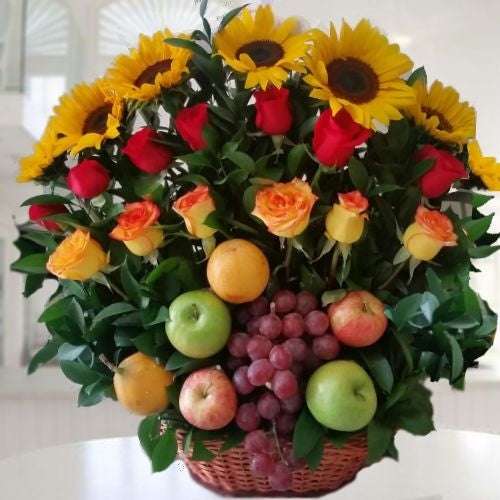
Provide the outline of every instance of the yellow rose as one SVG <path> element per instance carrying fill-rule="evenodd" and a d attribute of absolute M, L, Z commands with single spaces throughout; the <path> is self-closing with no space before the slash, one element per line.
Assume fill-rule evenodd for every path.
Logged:
<path fill-rule="evenodd" d="M 368 209 L 368 201 L 358 190 L 343 194 L 339 194 L 339 203 L 334 204 L 332 208 L 327 214 L 325 223 L 327 235 L 329 238 L 345 244 L 351 244 L 357 242 L 362 236 L 367 215 L 362 213 Z"/>
<path fill-rule="evenodd" d="M 130 240 L 126 240 L 123 242 L 129 250 L 132 253 L 138 256 L 146 256 L 153 252 L 162 243 L 164 236 L 162 229 L 153 227 L 144 229 L 140 236 Z"/>
<path fill-rule="evenodd" d="M 423 205 L 418 207 L 414 222 L 406 230 L 403 236 L 403 243 L 408 252 L 414 257 L 420 260 L 428 261 L 434 258 L 444 246 L 457 246 L 457 236 L 453 231 L 453 227 L 452 223 L 448 217 L 438 211 L 426 209 Z"/>
<path fill-rule="evenodd" d="M 79 281 L 83 281 L 89 279 L 106 266 L 109 262 L 109 255 L 105 253 L 99 243 L 92 239 L 89 232 L 77 229 L 74 233 L 63 240 L 50 257 L 47 264 L 47 270 L 62 279 L 67 279 Z"/>
<path fill-rule="evenodd" d="M 204 239 L 212 236 L 217 230 L 204 224 L 203 223 L 209 214 L 215 211 L 215 204 L 209 193 L 208 185 L 198 185 L 195 189 L 187 193 L 174 202 L 173 208 L 184 220 L 189 233 L 198 238 Z"/>
<path fill-rule="evenodd" d="M 313 193 L 308 183 L 295 178 L 291 182 L 285 183 L 276 183 L 269 187 L 261 190 L 257 193 L 256 199 L 255 208 L 252 214 L 261 219 L 266 225 L 269 231 L 276 236 L 289 238 L 297 236 L 303 232 L 309 223 L 311 212 L 314 204 L 318 198 Z"/>

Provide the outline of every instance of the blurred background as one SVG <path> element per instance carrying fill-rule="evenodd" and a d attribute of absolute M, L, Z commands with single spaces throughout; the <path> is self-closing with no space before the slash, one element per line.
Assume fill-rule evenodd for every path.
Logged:
<path fill-rule="evenodd" d="M 40 192 L 33 186 L 15 183 L 19 159 L 30 153 L 34 141 L 39 138 L 53 107 L 63 93 L 82 80 L 91 81 L 102 74 L 115 56 L 135 45 L 140 33 L 152 33 L 167 26 L 174 32 L 194 30 L 199 24 L 197 0 L 0 0 L 0 422 L 0 458 L 44 446 L 92 438 L 134 434 L 138 421 L 110 401 L 90 409 L 76 409 L 77 390 L 53 367 L 44 367 L 33 377 L 26 376 L 26 363 L 48 338 L 37 319 L 51 290 L 46 288 L 28 300 L 22 298 L 22 277 L 9 272 L 9 264 L 18 257 L 12 243 L 16 236 L 14 222 L 26 221 L 27 209 L 18 207 L 24 199 Z M 271 3 L 279 17 L 298 15 L 303 25 L 326 28 L 330 18 L 339 27 L 342 18 L 353 24 L 366 16 L 419 65 L 425 65 L 430 81 L 437 79 L 456 88 L 478 111 L 477 137 L 485 155 L 500 158 L 500 33 L 497 28 L 500 6 L 496 0 L 404 0 L 359 0 L 349 2 L 345 0 L 291 0 L 257 1 L 245 0 L 251 4 Z M 479 430 L 500 433 L 500 423 L 496 417 L 500 412 L 500 345 L 499 341 L 468 380 L 466 393 L 455 392 L 444 384 L 433 385 L 437 427 Z M 477 263 L 485 271 L 473 284 L 495 311 L 500 311 L 500 257 L 493 256 Z M 214 26 L 225 12 L 241 3 L 234 0 L 210 0 L 208 14 Z M 500 193 L 486 207 L 486 212 L 500 211 Z M 491 229 L 500 233 L 500 214 Z"/>

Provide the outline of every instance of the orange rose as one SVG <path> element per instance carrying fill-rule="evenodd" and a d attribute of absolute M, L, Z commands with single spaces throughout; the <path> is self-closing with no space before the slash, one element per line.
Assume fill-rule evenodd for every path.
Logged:
<path fill-rule="evenodd" d="M 276 183 L 269 187 L 263 189 L 258 192 L 256 198 L 255 208 L 252 214 L 261 219 L 266 225 L 271 233 L 281 237 L 294 237 L 302 233 L 308 225 L 312 208 L 318 197 L 314 195 L 308 183 L 295 178 L 291 182 L 285 183 Z"/>
<path fill-rule="evenodd" d="M 414 223 L 407 228 L 403 236 L 403 243 L 408 252 L 416 258 L 420 260 L 428 261 L 434 258 L 444 246 L 457 246 L 457 236 L 453 231 L 453 224 L 447 216 L 438 211 L 428 209 L 421 205 L 418 207 Z"/>
<path fill-rule="evenodd" d="M 187 193 L 174 202 L 173 209 L 184 219 L 188 232 L 192 235 L 202 239 L 211 237 L 217 230 L 208 226 L 203 223 L 209 214 L 215 211 L 215 204 L 209 193 L 209 188 L 205 185 L 198 185 L 195 189 Z"/>
<path fill-rule="evenodd" d="M 87 280 L 104 268 L 109 262 L 109 257 L 98 243 L 90 237 L 90 233 L 77 228 L 74 233 L 64 239 L 52 254 L 47 263 L 47 267 L 48 271 L 62 279 L 67 279 L 81 281 Z"/>
<path fill-rule="evenodd" d="M 353 191 L 348 193 L 338 194 L 340 204 L 334 204 L 332 208 L 327 214 L 325 223 L 327 235 L 330 239 L 335 240 L 341 243 L 350 244 L 354 243 L 360 239 L 363 233 L 365 222 L 367 215 L 362 213 L 369 208 L 368 200 L 358 191 Z"/>
<path fill-rule="evenodd" d="M 143 256 L 149 255 L 153 251 L 160 245 L 163 240 L 163 232 L 160 228 L 150 227 L 158 220 L 160 213 L 160 209 L 155 204 L 149 201 L 129 203 L 125 205 L 125 211 L 117 217 L 117 225 L 110 234 L 111 237 L 117 240 L 123 241 L 129 250 L 136 255 Z"/>

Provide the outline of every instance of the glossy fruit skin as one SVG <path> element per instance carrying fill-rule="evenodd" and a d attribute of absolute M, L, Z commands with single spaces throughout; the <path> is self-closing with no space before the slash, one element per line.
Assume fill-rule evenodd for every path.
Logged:
<path fill-rule="evenodd" d="M 118 401 L 128 410 L 132 413 L 144 416 L 154 415 L 166 409 L 169 403 L 166 388 L 172 384 L 173 380 L 173 374 L 157 364 L 154 358 L 147 356 L 140 351 L 126 358 L 120 363 L 113 377 L 113 384 Z"/>
<path fill-rule="evenodd" d="M 270 274 L 269 264 L 265 255 L 257 246 L 247 240 L 239 239 L 226 240 L 217 246 L 210 257 L 207 266 L 207 279 L 212 289 L 220 298 L 229 303 L 238 304 L 252 301 L 261 295 L 268 283 Z"/>
<path fill-rule="evenodd" d="M 214 294 L 207 290 L 197 290 L 187 292 L 177 297 L 171 304 L 169 310 L 169 318 L 166 322 L 166 330 L 167 336 L 173 346 L 180 352 L 189 357 L 200 359 L 210 357 L 222 349 L 227 343 L 231 329 L 231 317 L 228 307 Z"/>
<path fill-rule="evenodd" d="M 365 427 L 371 420 L 376 412 L 377 404 L 377 397 L 373 382 L 364 369 L 354 361 L 344 360 L 336 360 L 325 364 L 318 368 L 310 378 L 306 390 L 306 402 L 311 413 L 318 422 L 332 430 L 352 432 Z"/>
<path fill-rule="evenodd" d="M 371 345 L 380 339 L 386 330 L 388 321 L 384 311 L 384 305 L 377 297 L 366 291 L 351 291 L 340 301 L 331 304 L 328 309 L 328 315 L 330 320 L 330 324 L 334 334 L 341 343 L 353 347 L 365 347 Z"/>
<path fill-rule="evenodd" d="M 179 398 L 179 408 L 184 418 L 191 424 L 203 430 L 214 430 L 222 428 L 229 424 L 235 418 L 237 407 L 237 396 L 231 381 L 223 371 L 216 368 L 204 368 L 191 373 L 187 378 L 182 386 Z"/>

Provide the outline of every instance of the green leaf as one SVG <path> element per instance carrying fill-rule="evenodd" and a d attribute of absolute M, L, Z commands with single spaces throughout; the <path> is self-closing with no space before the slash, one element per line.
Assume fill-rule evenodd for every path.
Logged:
<path fill-rule="evenodd" d="M 175 435 L 175 430 L 169 428 L 159 439 L 152 453 L 152 468 L 154 473 L 166 470 L 175 460 L 177 456 L 177 443 Z"/>
<path fill-rule="evenodd" d="M 120 275 L 121 273 L 121 280 L 124 290 L 126 293 L 137 307 L 142 309 L 146 307 L 149 301 L 149 298 L 143 295 L 139 282 L 135 279 L 130 270 L 129 264 L 127 259 L 121 268 Z"/>
<path fill-rule="evenodd" d="M 46 267 L 50 254 L 48 253 L 41 254 L 34 254 L 21 258 L 15 262 L 11 264 L 10 268 L 12 271 L 16 271 L 31 274 L 47 274 L 48 272 Z"/>
<path fill-rule="evenodd" d="M 294 430 L 293 439 L 293 445 L 294 455 L 298 458 L 302 458 L 309 454 L 314 448 L 318 441 L 323 442 L 324 436 L 324 432 L 323 428 L 314 418 L 309 411 L 305 405 L 298 419 Z"/>
<path fill-rule="evenodd" d="M 169 313 L 168 308 L 162 305 L 155 304 L 151 304 L 148 308 L 143 311 L 143 323 L 144 327 L 146 327 L 164 323 L 169 317 Z"/>
<path fill-rule="evenodd" d="M 227 158 L 239 167 L 252 175 L 255 170 L 255 163 L 252 157 L 245 153 L 238 151 L 229 151 L 226 155 Z"/>
<path fill-rule="evenodd" d="M 464 360 L 462 350 L 456 339 L 450 334 L 446 332 L 446 336 L 448 343 L 449 347 L 448 354 L 448 359 L 451 367 L 450 380 L 452 382 L 456 381 L 462 374 L 464 367 Z"/>
<path fill-rule="evenodd" d="M 191 40 L 184 39 L 178 38 L 168 38 L 163 41 L 172 46 L 187 49 L 203 57 L 209 57 L 210 55 L 199 45 L 195 42 Z"/>
<path fill-rule="evenodd" d="M 349 160 L 348 167 L 349 175 L 354 186 L 358 191 L 365 192 L 368 185 L 369 179 L 368 173 L 365 167 L 362 162 L 354 157 Z"/>
<path fill-rule="evenodd" d="M 424 85 L 424 87 L 427 87 L 427 75 L 424 67 L 422 66 L 413 71 L 411 75 L 409 77 L 407 81 L 407 84 L 411 86 L 418 80 L 422 81 Z"/>
<path fill-rule="evenodd" d="M 400 332 L 394 331 L 392 333 L 394 337 L 397 341 L 402 351 L 409 371 L 412 372 L 414 368 L 414 364 L 413 357 L 411 351 L 410 345 L 410 341 L 411 335 Z"/>
<path fill-rule="evenodd" d="M 186 356 L 177 351 L 175 351 L 168 360 L 166 364 L 166 369 L 174 371 L 185 366 L 194 361 L 194 359 Z"/>
<path fill-rule="evenodd" d="M 207 9 L 208 0 L 201 0 L 199 9 L 200 17 L 203 18 L 205 17 Z"/>
<path fill-rule="evenodd" d="M 43 323 L 48 323 L 57 320 L 61 318 L 67 317 L 67 309 L 70 303 L 74 301 L 74 297 L 66 297 L 62 299 L 55 302 L 48 306 L 38 319 L 38 322 Z"/>
<path fill-rule="evenodd" d="M 315 442 L 313 449 L 304 457 L 304 459 L 309 469 L 309 470 L 313 471 L 318 468 L 321 463 L 323 457 L 324 447 L 324 439 L 322 438 Z"/>
<path fill-rule="evenodd" d="M 84 351 L 88 349 L 88 346 L 85 344 L 76 346 L 72 344 L 66 342 L 59 347 L 57 354 L 58 359 L 61 361 L 72 361 L 78 358 Z"/>
<path fill-rule="evenodd" d="M 473 191 L 472 194 L 472 199 L 471 201 L 473 208 L 478 208 L 484 205 L 489 201 L 495 198 L 493 197 L 495 196 L 482 194 L 475 191 Z M 466 192 L 469 194 L 472 192 L 468 191 Z"/>
<path fill-rule="evenodd" d="M 202 167 L 203 166 L 211 166 L 211 162 L 209 158 L 202 152 L 198 152 L 194 153 L 191 153 L 184 155 L 178 157 L 177 159 L 181 161 L 186 163 L 187 165 L 195 167 L 198 166 Z"/>
<path fill-rule="evenodd" d="M 32 197 L 28 199 L 21 204 L 22 207 L 27 206 L 38 204 L 61 204 L 65 205 L 71 203 L 71 200 L 63 196 L 48 194 L 43 194 L 45 195 L 40 195 Z"/>
<path fill-rule="evenodd" d="M 106 307 L 99 312 L 94 318 L 91 325 L 91 329 L 95 328 L 99 323 L 106 319 L 119 315 L 133 311 L 136 311 L 136 307 L 131 304 L 124 302 L 118 302 Z"/>
<path fill-rule="evenodd" d="M 489 228 L 491 224 L 494 214 L 487 215 L 488 216 L 466 222 L 462 226 L 466 233 L 469 241 L 475 241 L 485 234 Z"/>
<path fill-rule="evenodd" d="M 425 435 L 435 429 L 432 420 L 433 408 L 430 400 L 431 392 L 418 382 L 413 389 L 408 391 L 404 398 L 393 406 L 386 416 L 388 420 L 396 427 L 417 435 Z"/>
<path fill-rule="evenodd" d="M 431 159 L 426 159 L 419 162 L 410 166 L 408 170 L 406 184 L 409 185 L 413 183 L 416 180 L 420 178 L 428 171 L 433 167 L 436 160 L 433 158 L 429 158 Z"/>
<path fill-rule="evenodd" d="M 397 303 L 393 310 L 393 321 L 397 328 L 401 329 L 419 310 L 422 299 L 422 294 L 415 294 L 404 298 Z"/>
<path fill-rule="evenodd" d="M 72 323 L 78 328 L 80 334 L 83 335 L 86 330 L 86 323 L 83 310 L 79 303 L 73 298 L 68 305 L 66 313 L 66 316 L 71 319 Z"/>
<path fill-rule="evenodd" d="M 324 292 L 321 297 L 322 307 L 324 308 L 328 306 L 329 304 L 341 301 L 347 294 L 348 292 L 347 291 L 342 289 L 337 289 L 339 290 L 329 290 Z"/>
<path fill-rule="evenodd" d="M 349 439 L 350 439 L 352 434 L 348 432 L 333 431 L 329 430 L 326 436 L 328 440 L 333 446 L 337 448 L 341 448 L 348 443 Z"/>
<path fill-rule="evenodd" d="M 61 345 L 64 341 L 62 338 L 55 336 L 31 358 L 28 367 L 27 372 L 29 375 L 33 373 L 42 365 L 47 363 L 52 360 L 56 356 Z"/>
<path fill-rule="evenodd" d="M 433 269 L 429 267 L 425 273 L 430 292 L 437 297 L 438 301 L 442 302 L 447 298 L 447 294 L 443 286 L 441 281 Z"/>
<path fill-rule="evenodd" d="M 287 174 L 292 178 L 296 176 L 305 160 L 308 156 L 305 147 L 303 143 L 295 145 L 288 153 L 287 158 Z"/>
<path fill-rule="evenodd" d="M 186 434 L 183 439 L 183 451 L 185 455 L 189 455 L 192 440 L 193 434 L 193 429 L 190 429 Z"/>
<path fill-rule="evenodd" d="M 398 191 L 403 189 L 402 187 L 394 184 L 382 184 L 375 186 L 369 190 L 368 195 L 371 196 L 378 196 L 378 195 L 390 192 Z"/>
<path fill-rule="evenodd" d="M 367 441 L 368 449 L 367 464 L 369 465 L 378 461 L 383 457 L 393 438 L 393 432 L 391 428 L 374 419 L 368 424 L 367 431 Z"/>
<path fill-rule="evenodd" d="M 82 387 L 79 393 L 78 400 L 78 407 L 89 407 L 94 406 L 98 404 L 104 400 L 106 396 L 111 385 L 108 381 L 98 381 L 88 386 Z"/>
<path fill-rule="evenodd" d="M 439 301 L 436 296 L 431 293 L 426 291 L 422 295 L 421 303 L 420 305 L 420 309 L 425 317 L 429 324 L 432 324 L 434 312 L 439 306 Z"/>
<path fill-rule="evenodd" d="M 58 242 L 54 239 L 54 235 L 52 233 L 45 231 L 32 231 L 22 235 L 22 238 L 32 241 L 37 244 L 43 247 L 48 249 L 49 251 L 53 251 L 58 247 Z"/>
<path fill-rule="evenodd" d="M 178 267 L 182 260 L 181 258 L 177 257 L 170 257 L 161 262 L 146 278 L 146 282 L 148 285 L 152 285 L 161 278 L 165 275 L 169 273 Z"/>
<path fill-rule="evenodd" d="M 367 348 L 359 349 L 359 353 L 367 366 L 376 383 L 381 387 L 384 392 L 389 393 L 391 392 L 394 382 L 394 377 L 390 363 L 378 348 L 374 347 Z"/>
<path fill-rule="evenodd" d="M 496 245 L 492 246 L 483 246 L 471 248 L 469 248 L 468 252 L 470 257 L 473 258 L 483 258 L 487 257 L 491 255 L 500 249 L 500 245 Z"/>
<path fill-rule="evenodd" d="M 92 370 L 87 366 L 77 361 L 66 361 L 62 360 L 64 361 L 60 361 L 60 367 L 66 377 L 73 382 L 79 384 L 84 385 L 88 385 L 93 383 L 99 380 L 102 376 L 101 374 L 96 372 Z"/>
<path fill-rule="evenodd" d="M 225 28 L 226 25 L 235 17 L 246 7 L 250 4 L 245 4 L 241 6 L 234 9 L 233 9 L 223 16 L 218 28 L 218 32 Z"/>
<path fill-rule="evenodd" d="M 233 113 L 226 108 L 220 106 L 216 106 L 212 105 L 210 106 L 209 107 L 209 111 L 215 114 L 215 115 L 229 123 L 234 124 L 235 120 L 235 117 Z M 227 151 L 228 150 L 224 151 L 224 146 L 222 149 L 223 154 L 226 155 Z M 227 143 L 223 145 L 227 147 Z M 236 146 L 237 147 L 237 143 L 234 143 Z M 235 149 L 231 150 L 235 152 Z"/>
<path fill-rule="evenodd" d="M 205 445 L 202 440 L 196 439 L 194 442 L 192 457 L 191 456 L 192 460 L 199 461 L 211 461 L 216 455 L 208 449 Z"/>
<path fill-rule="evenodd" d="M 230 437 L 227 438 L 222 445 L 219 451 L 221 454 L 237 446 L 243 442 L 245 438 L 246 434 L 245 432 L 239 430 L 235 430 L 235 431 L 231 433 Z"/>
<path fill-rule="evenodd" d="M 148 457 L 152 458 L 153 451 L 155 446 L 158 441 L 159 435 L 159 421 L 157 415 L 153 415 L 145 418 L 140 422 L 138 429 L 138 435 L 140 443 L 143 449 L 148 456 Z"/>
<path fill-rule="evenodd" d="M 27 298 L 34 294 L 37 291 L 42 288 L 45 280 L 47 276 L 40 274 L 36 274 L 34 275 L 27 275 L 25 278 L 25 284 L 23 294 L 24 297 Z"/>

